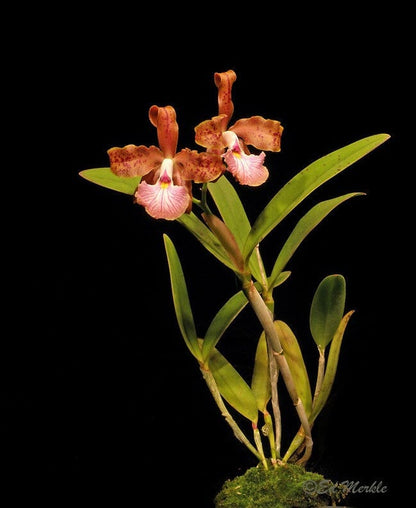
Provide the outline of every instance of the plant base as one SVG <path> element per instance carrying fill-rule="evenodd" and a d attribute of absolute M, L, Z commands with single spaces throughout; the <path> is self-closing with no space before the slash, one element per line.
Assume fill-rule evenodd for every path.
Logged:
<path fill-rule="evenodd" d="M 345 498 L 349 490 L 344 486 L 332 482 L 326 479 L 320 474 L 307 471 L 302 467 L 294 464 L 287 464 L 276 467 L 270 466 L 269 471 L 260 466 L 248 469 L 244 474 L 224 483 L 222 488 L 215 498 L 215 504 L 216 508 L 265 508 L 302 508 L 319 507 L 331 505 L 336 507 L 336 503 Z"/>

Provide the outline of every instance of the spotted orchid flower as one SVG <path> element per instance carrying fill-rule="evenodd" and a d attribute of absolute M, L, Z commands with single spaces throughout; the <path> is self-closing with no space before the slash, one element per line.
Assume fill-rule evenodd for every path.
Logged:
<path fill-rule="evenodd" d="M 183 214 L 190 211 L 192 206 L 192 181 L 199 183 L 209 182 L 219 177 L 223 171 L 223 164 L 221 158 L 218 154 L 206 152 L 201 153 L 185 148 L 177 152 L 178 133 L 179 129 L 176 120 L 176 113 L 173 107 L 169 106 L 164 107 L 152 106 L 149 110 L 149 120 L 157 129 L 159 147 L 153 146 L 148 147 L 144 146 L 127 145 L 123 148 L 115 147 L 108 150 L 111 170 L 117 175 L 123 177 L 139 176 L 143 177 L 135 193 L 135 201 L 144 207 L 148 214 L 157 219 L 175 220 Z"/>
<path fill-rule="evenodd" d="M 218 89 L 218 104 L 219 114 L 199 124 L 195 129 L 195 140 L 197 144 L 206 148 L 208 152 L 221 154 L 229 170 L 240 184 L 252 186 L 258 186 L 265 182 L 269 175 L 267 168 L 263 165 L 265 157 L 264 151 L 280 152 L 280 142 L 283 129 L 279 121 L 266 119 L 260 116 L 240 119 L 230 127 L 229 123 L 235 109 L 231 97 L 232 87 L 237 78 L 234 71 L 230 70 L 226 72 L 214 74 L 214 82 Z M 257 155 L 250 153 L 247 145 L 250 145 L 262 151 Z"/>

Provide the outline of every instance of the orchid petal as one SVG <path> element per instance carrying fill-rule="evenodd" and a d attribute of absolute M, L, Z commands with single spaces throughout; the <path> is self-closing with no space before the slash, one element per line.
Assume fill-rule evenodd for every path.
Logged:
<path fill-rule="evenodd" d="M 197 183 L 209 182 L 218 178 L 226 170 L 221 156 L 215 153 L 205 152 L 200 153 L 186 148 L 182 150 L 175 156 L 174 161 L 178 168 L 182 178 L 185 180 L 193 180 Z"/>
<path fill-rule="evenodd" d="M 174 157 L 177 148 L 179 128 L 176 119 L 176 113 L 173 107 L 169 106 L 163 107 L 154 106 L 149 109 L 149 119 L 153 125 L 157 127 L 157 134 L 160 148 L 165 158 L 170 158 Z"/>
<path fill-rule="evenodd" d="M 162 163 L 163 155 L 159 148 L 153 146 L 147 147 L 142 145 L 138 146 L 130 144 L 122 148 L 114 147 L 107 151 L 110 159 L 110 165 L 112 172 L 121 177 L 129 177 L 142 176 L 156 169 Z"/>
<path fill-rule="evenodd" d="M 201 146 L 202 146 L 210 151 L 221 153 L 226 145 L 224 143 L 222 136 L 222 132 L 226 129 L 227 121 L 227 116 L 223 114 L 202 122 L 195 127 L 195 142 Z"/>
<path fill-rule="evenodd" d="M 242 148 L 237 136 L 234 132 L 227 131 L 222 135 L 229 148 L 223 157 L 227 165 L 227 169 L 231 172 L 238 182 L 244 185 L 255 186 L 261 185 L 263 183 L 267 180 L 269 173 L 267 169 L 263 164 L 265 157 L 265 153 L 262 152 L 258 155 L 250 154 L 246 154 Z"/>
<path fill-rule="evenodd" d="M 234 111 L 234 106 L 231 97 L 231 91 L 233 84 L 237 78 L 236 74 L 233 70 L 229 70 L 229 71 L 221 73 L 214 73 L 214 82 L 218 89 L 218 101 L 219 113 L 220 115 L 225 114 L 228 118 L 229 121 Z"/>
<path fill-rule="evenodd" d="M 251 154 L 249 155 L 242 153 L 240 154 L 236 154 L 229 150 L 224 156 L 226 162 L 229 170 L 241 185 L 258 186 L 267 180 L 269 173 L 267 169 L 263 164 L 265 156 L 264 152 L 258 155 Z"/>
<path fill-rule="evenodd" d="M 160 171 L 160 176 L 155 184 L 150 184 L 145 181 L 141 182 L 135 194 L 136 201 L 145 207 L 146 211 L 154 218 L 159 219 L 175 220 L 187 211 L 191 198 L 186 186 L 176 185 L 173 182 L 173 160 L 169 158 L 165 158 L 162 163 Z"/>
<path fill-rule="evenodd" d="M 248 144 L 253 146 L 260 150 L 279 152 L 280 150 L 280 144 L 283 128 L 279 121 L 266 119 L 260 116 L 255 116 L 238 120 L 229 130 L 234 132 Z"/>
<path fill-rule="evenodd" d="M 190 197 L 185 187 L 171 184 L 166 187 L 159 182 L 154 185 L 150 185 L 145 182 L 141 182 L 135 194 L 137 202 L 145 207 L 147 213 L 156 219 L 175 220 L 185 213 L 189 205 Z"/>

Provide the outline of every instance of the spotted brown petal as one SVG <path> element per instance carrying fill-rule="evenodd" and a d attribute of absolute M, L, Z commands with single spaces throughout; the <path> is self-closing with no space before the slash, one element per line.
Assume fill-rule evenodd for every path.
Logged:
<path fill-rule="evenodd" d="M 158 168 L 161 164 L 163 159 L 163 155 L 160 149 L 153 145 L 149 147 L 143 146 L 144 145 L 137 146 L 130 144 L 122 148 L 118 147 L 113 147 L 107 151 L 110 159 L 110 165 L 112 172 L 121 177 L 125 177 L 142 176 Z"/>
<path fill-rule="evenodd" d="M 227 70 L 229 71 L 214 74 L 214 82 L 218 89 L 218 99 L 219 115 L 224 114 L 230 119 L 232 115 L 234 110 L 234 106 L 232 100 L 232 96 L 231 92 L 233 84 L 237 78 L 236 73 L 232 70 Z"/>
<path fill-rule="evenodd" d="M 184 180 L 192 180 L 198 183 L 202 183 L 212 181 L 218 178 L 225 170 L 225 166 L 222 157 L 218 154 L 207 152 L 200 153 L 196 151 L 185 148 L 175 155 L 174 162 L 178 167 L 181 175 Z"/>
<path fill-rule="evenodd" d="M 176 152 L 178 140 L 178 135 L 179 129 L 176 120 L 176 114 L 175 109 L 171 106 L 161 107 L 154 105 L 149 108 L 149 119 L 152 124 L 157 127 L 157 134 L 160 148 L 165 158 L 173 158 Z"/>
<path fill-rule="evenodd" d="M 279 121 L 267 119 L 260 116 L 255 116 L 238 120 L 229 130 L 235 132 L 239 137 L 243 139 L 246 144 L 251 145 L 260 150 L 279 152 L 281 149 L 280 144 L 283 128 Z"/>
<path fill-rule="evenodd" d="M 204 121 L 195 127 L 195 142 L 210 151 L 221 153 L 226 146 L 222 137 L 222 133 L 226 130 L 227 120 L 227 115 L 223 114 L 214 117 L 209 120 Z"/>

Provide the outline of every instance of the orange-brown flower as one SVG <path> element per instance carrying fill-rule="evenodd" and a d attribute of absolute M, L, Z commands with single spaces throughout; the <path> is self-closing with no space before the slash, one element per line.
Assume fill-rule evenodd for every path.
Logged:
<path fill-rule="evenodd" d="M 223 166 L 221 158 L 218 154 L 206 152 L 201 153 L 186 148 L 177 152 L 178 133 L 179 129 L 176 120 L 176 113 L 173 107 L 169 106 L 164 107 L 152 106 L 149 110 L 149 120 L 157 129 L 159 147 L 153 146 L 148 147 L 144 146 L 128 145 L 122 148 L 115 147 L 108 150 L 112 171 L 120 177 L 142 176 L 143 178 L 136 191 L 135 196 L 137 203 L 141 204 L 152 217 L 173 220 L 190 211 L 192 206 L 192 182 L 208 182 L 217 178 L 223 171 Z"/>
<path fill-rule="evenodd" d="M 236 75 L 234 71 L 230 70 L 226 72 L 214 74 L 214 82 L 218 89 L 218 104 L 219 114 L 209 120 L 201 122 L 195 129 L 195 139 L 196 143 L 206 148 L 209 153 L 222 154 L 228 169 L 241 184 L 254 186 L 262 184 L 268 177 L 269 173 L 263 163 L 265 156 L 264 151 L 280 152 L 280 142 L 283 129 L 279 121 L 267 119 L 260 116 L 255 116 L 241 119 L 229 127 L 229 123 L 234 110 L 231 93 L 233 84 L 236 80 Z M 247 145 L 251 145 L 262 151 L 259 155 L 250 154 Z"/>

